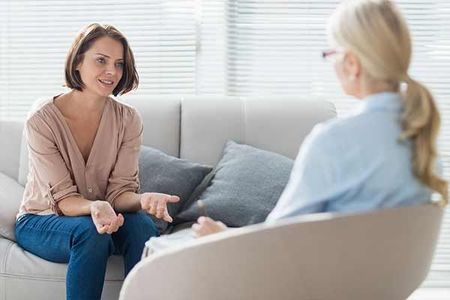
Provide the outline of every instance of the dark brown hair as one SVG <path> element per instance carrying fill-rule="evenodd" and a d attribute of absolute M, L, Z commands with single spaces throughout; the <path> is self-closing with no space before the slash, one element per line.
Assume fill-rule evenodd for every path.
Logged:
<path fill-rule="evenodd" d="M 68 53 L 65 65 L 65 79 L 67 87 L 81 91 L 85 86 L 81 78 L 78 70 L 76 70 L 77 66 L 81 63 L 84 57 L 84 53 L 91 47 L 96 40 L 102 37 L 109 37 L 119 42 L 123 45 L 124 53 L 124 64 L 122 77 L 113 91 L 113 95 L 116 96 L 120 94 L 124 94 L 138 87 L 139 79 L 135 64 L 134 56 L 126 38 L 123 34 L 114 27 L 110 25 L 105 25 L 94 23 L 89 25 L 79 32 Z"/>

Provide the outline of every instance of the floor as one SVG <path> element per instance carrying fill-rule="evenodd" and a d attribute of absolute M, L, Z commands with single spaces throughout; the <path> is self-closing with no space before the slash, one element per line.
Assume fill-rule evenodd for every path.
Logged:
<path fill-rule="evenodd" d="M 420 289 L 419 289 L 410 296 L 407 300 L 450 300 L 450 289 L 426 288 L 422 288 Z"/>

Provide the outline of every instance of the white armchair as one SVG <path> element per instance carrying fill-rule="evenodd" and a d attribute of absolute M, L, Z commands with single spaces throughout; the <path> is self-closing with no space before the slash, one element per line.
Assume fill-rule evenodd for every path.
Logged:
<path fill-rule="evenodd" d="M 328 214 L 312 215 L 294 218 L 270 225 L 262 224 L 209 236 L 185 245 L 154 254 L 139 263 L 127 277 L 121 291 L 120 300 L 163 299 L 167 300 L 184 299 L 259 299 L 281 299 L 348 300 L 352 299 L 377 300 L 404 300 L 417 288 L 427 275 L 433 255 L 443 215 L 443 208 L 430 204 L 419 206 L 389 209 L 368 213 L 343 216 Z"/>

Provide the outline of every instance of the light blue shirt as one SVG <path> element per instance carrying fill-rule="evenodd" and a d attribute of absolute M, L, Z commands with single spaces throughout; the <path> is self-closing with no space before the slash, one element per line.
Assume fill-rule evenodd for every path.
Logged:
<path fill-rule="evenodd" d="M 403 141 L 399 139 L 402 130 L 400 120 L 402 109 L 402 100 L 398 93 L 380 93 L 371 95 L 364 99 L 356 113 L 346 118 L 336 119 L 317 125 L 305 140 L 296 159 L 289 181 L 276 206 L 266 219 L 270 221 L 309 213 L 324 212 L 343 212 L 348 213 L 368 211 L 383 208 L 418 204 L 430 201 L 431 191 L 416 179 L 412 172 L 412 151 L 410 141 Z"/>

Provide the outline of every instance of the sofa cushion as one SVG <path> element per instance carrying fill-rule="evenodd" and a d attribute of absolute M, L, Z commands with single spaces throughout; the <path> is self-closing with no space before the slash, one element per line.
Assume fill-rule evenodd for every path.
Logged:
<path fill-rule="evenodd" d="M 0 235 L 15 242 L 15 219 L 19 209 L 23 194 L 24 188 L 15 180 L 7 176 L 0 172 Z"/>
<path fill-rule="evenodd" d="M 47 261 L 24 250 L 17 244 L 6 239 L 0 238 L 0 279 L 0 299 L 39 299 L 54 300 L 65 299 L 65 286 L 67 269 L 68 265 L 63 263 L 56 263 Z M 118 299 L 124 276 L 123 257 L 114 255 L 109 258 L 106 271 L 102 299 Z"/>
<path fill-rule="evenodd" d="M 180 196 L 180 201 L 176 203 L 168 203 L 169 214 L 173 217 L 177 214 L 184 201 L 188 199 L 195 188 L 200 184 L 203 179 L 213 168 L 195 163 L 168 155 L 161 151 L 150 147 L 142 146 L 139 161 L 140 192 L 156 192 Z M 168 223 L 153 216 L 152 217 L 161 233 L 167 229 Z"/>
<path fill-rule="evenodd" d="M 214 176 L 210 182 L 203 182 L 193 194 L 201 194 L 195 199 L 191 199 L 187 209 L 182 211 L 176 218 L 177 223 L 196 220 L 199 216 L 205 213 L 214 220 L 219 220 L 232 227 L 238 227 L 256 223 L 263 222 L 275 205 L 288 181 L 293 164 L 293 160 L 278 154 L 229 141 L 226 144 L 222 158 L 217 165 L 214 171 Z M 201 208 L 198 204 L 198 200 L 202 200 L 206 209 Z M 198 191 L 206 187 L 205 191 Z"/>
<path fill-rule="evenodd" d="M 0 239 L 0 261 L 6 262 L 0 266 L 0 274 L 5 274 L 9 276 L 25 277 L 44 280 L 58 280 L 64 283 L 68 265 L 64 263 L 56 263 L 45 260 L 23 249 L 16 243 Z M 123 260 L 123 256 L 113 255 L 109 258 L 106 276 L 105 280 L 113 280 L 120 281 L 124 279 Z"/>

